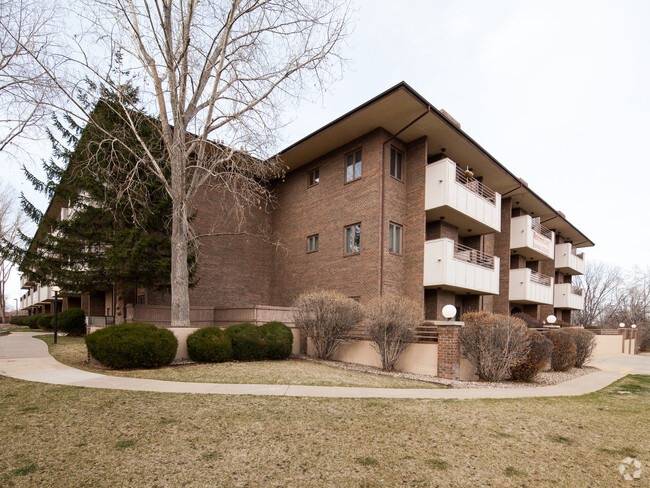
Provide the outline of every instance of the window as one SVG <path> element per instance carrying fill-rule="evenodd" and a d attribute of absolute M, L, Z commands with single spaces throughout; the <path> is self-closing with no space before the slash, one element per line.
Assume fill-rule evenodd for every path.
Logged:
<path fill-rule="evenodd" d="M 145 305 L 146 300 L 146 296 L 143 294 L 137 296 L 137 304 L 144 305 Z"/>
<path fill-rule="evenodd" d="M 346 156 L 346 182 L 352 181 L 361 177 L 362 167 L 361 154 L 361 149 L 360 149 L 350 153 Z"/>
<path fill-rule="evenodd" d="M 396 223 L 390 222 L 389 225 L 389 251 L 396 253 L 401 254 L 402 250 L 402 226 Z"/>
<path fill-rule="evenodd" d="M 361 224 L 355 224 L 345 228 L 345 254 L 351 254 L 360 252 L 360 240 Z"/>
<path fill-rule="evenodd" d="M 318 244 L 319 238 L 318 234 L 310 236 L 307 239 L 307 252 L 314 252 L 318 250 Z"/>
<path fill-rule="evenodd" d="M 309 172 L 309 185 L 310 187 L 318 184 L 319 182 L 319 168 L 317 168 Z"/>
<path fill-rule="evenodd" d="M 403 163 L 403 158 L 404 154 L 396 148 L 391 147 L 390 161 L 390 175 L 399 180 L 403 180 L 403 169 L 402 171 Z"/>

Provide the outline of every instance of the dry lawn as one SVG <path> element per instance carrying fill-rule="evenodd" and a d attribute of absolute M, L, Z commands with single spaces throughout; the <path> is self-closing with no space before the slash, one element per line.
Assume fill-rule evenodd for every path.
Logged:
<path fill-rule="evenodd" d="M 87 351 L 83 338 L 67 337 L 59 337 L 55 348 L 52 336 L 37 336 L 48 344 L 50 354 L 62 363 L 78 368 L 111 375 L 172 381 L 191 382 L 269 384 L 376 387 L 387 388 L 434 388 L 440 386 L 429 383 L 387 376 L 382 376 L 355 371 L 345 370 L 311 362 L 299 360 L 249 362 L 234 362 L 215 364 L 192 364 L 166 367 L 150 370 L 145 369 L 121 371 L 96 368 L 86 363 Z"/>
<path fill-rule="evenodd" d="M 40 384 L 0 377 L 0 407 L 4 421 L 0 434 L 0 486 L 7 487 L 317 487 L 477 487 L 587 487 L 646 486 L 650 477 L 650 443 L 649 428 L 650 377 L 629 376 L 603 391 L 581 397 L 514 400 L 370 400 L 168 394 L 98 390 Z M 640 482 L 624 482 L 617 468 L 626 456 L 636 457 L 645 465 Z"/>

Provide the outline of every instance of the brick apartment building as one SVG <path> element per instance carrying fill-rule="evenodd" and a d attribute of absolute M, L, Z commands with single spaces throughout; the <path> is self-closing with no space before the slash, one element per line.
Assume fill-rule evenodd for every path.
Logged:
<path fill-rule="evenodd" d="M 363 302 L 383 294 L 403 294 L 422 304 L 423 319 L 440 319 L 442 306 L 454 303 L 460 314 L 475 309 L 507 314 L 523 311 L 541 320 L 553 313 L 562 321 L 571 322 L 571 311 L 583 308 L 583 297 L 572 283 L 572 276 L 584 273 L 584 258 L 578 249 L 594 245 L 586 236 L 466 134 L 451 116 L 438 110 L 405 83 L 400 83 L 285 149 L 279 154 L 288 168 L 285 180 L 273 183 L 278 205 L 270 211 L 254 210 L 246 224 L 249 234 L 205 238 L 200 245 L 197 286 L 189 291 L 192 309 L 249 309 L 257 305 L 289 307 L 300 293 L 317 289 L 336 289 Z M 112 316 L 119 305 L 112 289 L 89 296 L 64 298 L 63 308 L 81 305 L 90 316 Z M 198 230 L 214 225 L 215 219 L 227 227 L 222 199 L 213 193 L 196 201 Z M 21 299 L 21 309 L 48 312 L 53 293 L 35 282 L 21 282 L 27 292 Z M 164 307 L 169 304 L 169 296 L 140 289 L 127 299 L 137 307 Z M 282 242 L 280 247 L 251 236 L 263 227 Z M 66 209 L 54 207 L 50 211 L 63 213 Z"/>

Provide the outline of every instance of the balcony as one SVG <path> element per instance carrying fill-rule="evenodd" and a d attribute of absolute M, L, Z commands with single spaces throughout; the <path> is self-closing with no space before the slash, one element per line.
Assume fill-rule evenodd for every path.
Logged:
<path fill-rule="evenodd" d="M 458 227 L 460 236 L 479 235 L 501 231 L 501 195 L 497 193 L 473 177 L 470 173 L 463 170 L 451 159 L 446 158 L 427 166 L 425 181 L 425 208 L 427 216 L 427 222 L 443 218 L 447 222 Z"/>
<path fill-rule="evenodd" d="M 553 285 L 554 279 L 536 272 L 528 268 L 510 269 L 509 301 L 513 302 L 527 304 L 553 304 L 554 295 L 553 290 Z"/>
<path fill-rule="evenodd" d="M 31 280 L 28 279 L 25 275 L 21 275 L 20 281 L 20 285 L 21 289 L 29 289 L 33 287 L 36 283 L 35 281 Z"/>
<path fill-rule="evenodd" d="M 584 298 L 583 291 L 570 283 L 564 283 L 560 284 L 555 284 L 554 289 L 554 307 L 560 309 L 582 310 L 584 307 Z"/>
<path fill-rule="evenodd" d="M 497 258 L 455 242 L 447 238 L 442 238 L 425 242 L 424 257 L 424 275 L 423 286 L 429 288 L 440 288 L 457 292 L 479 294 L 499 294 L 499 258 Z"/>
<path fill-rule="evenodd" d="M 555 233 L 538 223 L 534 222 L 533 218 L 529 215 L 520 216 L 512 218 L 511 223 L 510 247 L 513 253 L 523 256 L 528 260 L 542 260 L 553 259 L 555 248 L 554 244 L 555 238 Z"/>
<path fill-rule="evenodd" d="M 559 270 L 560 272 L 571 275 L 580 275 L 584 274 L 585 268 L 584 254 L 578 252 L 576 248 L 570 243 L 565 243 L 555 245 L 555 268 Z"/>

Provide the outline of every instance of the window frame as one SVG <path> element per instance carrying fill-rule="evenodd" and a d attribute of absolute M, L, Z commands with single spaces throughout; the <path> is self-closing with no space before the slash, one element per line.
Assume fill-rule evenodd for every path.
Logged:
<path fill-rule="evenodd" d="M 318 251 L 319 249 L 319 234 L 313 234 L 309 236 L 307 236 L 307 253 L 313 253 Z M 315 245 L 314 247 L 310 249 L 310 245 L 312 242 L 316 244 Z"/>
<path fill-rule="evenodd" d="M 362 176 L 362 163 L 363 157 L 362 152 L 362 148 L 358 148 L 345 154 L 344 162 L 345 178 L 345 184 L 350 183 L 359 180 Z M 352 159 L 352 178 L 348 178 L 348 168 L 350 165 L 349 160 L 350 156 Z M 359 157 L 358 161 L 356 158 L 357 154 Z M 358 169 L 358 175 L 357 172 L 357 167 Z"/>
<path fill-rule="evenodd" d="M 391 146 L 390 154 L 389 159 L 389 175 L 393 178 L 401 182 L 405 181 L 404 180 L 404 166 L 405 152 L 394 146 Z M 399 163 L 399 176 L 397 175 L 397 157 L 398 153 L 401 157 Z M 395 174 L 393 174 L 393 163 L 395 161 Z M 395 154 L 395 160 L 392 158 Z"/>
<path fill-rule="evenodd" d="M 348 256 L 360 254 L 361 248 L 360 244 L 361 234 L 361 222 L 357 222 L 357 223 L 345 226 L 344 229 L 344 255 Z M 356 250 L 354 245 L 355 237 L 355 231 L 353 230 L 355 227 L 359 227 L 358 234 L 358 244 Z M 352 241 L 350 251 L 348 251 L 348 245 L 349 241 L 348 236 L 348 232 L 349 228 L 353 234 L 352 235 Z"/>
<path fill-rule="evenodd" d="M 309 172 L 308 177 L 308 188 L 314 187 L 320 183 L 320 180 L 319 167 L 316 167 Z M 317 175 L 313 178 L 312 177 L 313 175 Z"/>
<path fill-rule="evenodd" d="M 403 255 L 403 225 L 389 220 L 389 229 L 388 248 L 390 253 L 398 255 Z M 399 249 L 395 250 L 395 230 L 398 230 L 398 241 L 397 239 L 398 248 Z"/>

